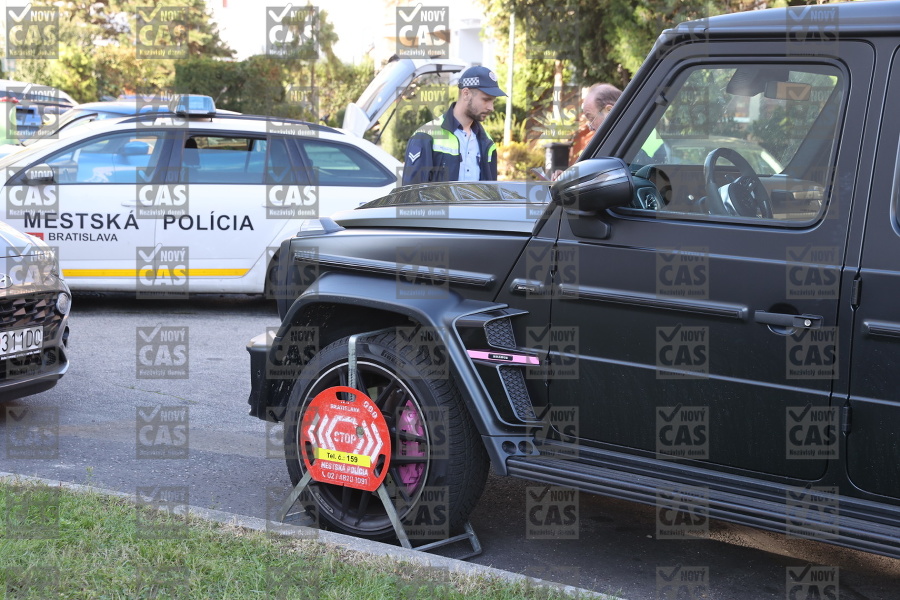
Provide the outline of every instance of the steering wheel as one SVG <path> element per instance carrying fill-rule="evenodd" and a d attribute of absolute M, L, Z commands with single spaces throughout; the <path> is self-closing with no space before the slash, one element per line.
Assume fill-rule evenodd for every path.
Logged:
<path fill-rule="evenodd" d="M 709 153 L 704 162 L 704 172 L 707 198 L 711 211 L 715 214 L 748 217 L 774 218 L 769 196 L 760 179 L 746 159 L 733 149 L 720 147 Z M 726 186 L 725 199 L 721 194 L 715 177 L 716 162 L 721 158 L 731 162 L 740 172 L 738 179 Z"/>

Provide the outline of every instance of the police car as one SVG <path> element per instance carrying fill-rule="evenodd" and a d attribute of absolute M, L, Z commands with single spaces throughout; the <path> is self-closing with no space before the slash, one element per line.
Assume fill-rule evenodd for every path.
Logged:
<path fill-rule="evenodd" d="M 268 267 L 281 241 L 330 213 L 353 208 L 395 189 L 400 162 L 367 140 L 321 125 L 266 117 L 217 113 L 212 99 L 206 96 L 181 96 L 174 98 L 170 111 L 103 120 L 61 130 L 55 139 L 42 139 L 0 161 L 3 195 L 0 218 L 57 248 L 62 272 L 72 290 L 149 291 L 188 293 L 203 292 L 264 293 Z"/>

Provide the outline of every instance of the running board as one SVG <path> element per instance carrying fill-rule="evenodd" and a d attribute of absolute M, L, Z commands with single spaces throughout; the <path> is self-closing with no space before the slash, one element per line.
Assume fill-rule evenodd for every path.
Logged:
<path fill-rule="evenodd" d="M 732 475 L 720 475 L 713 471 L 692 469 L 694 476 L 681 478 L 682 483 L 649 475 L 621 470 L 584 462 L 539 456 L 526 457 L 512 457 L 507 460 L 508 475 L 595 494 L 653 505 L 668 504 L 666 498 L 683 493 L 698 500 L 699 506 L 709 517 L 802 538 L 811 539 L 900 559 L 900 527 L 889 523 L 900 523 L 900 508 L 886 514 L 882 507 L 866 501 L 821 491 L 825 488 L 780 485 Z M 869 515 L 882 521 L 877 524 L 854 515 Z M 662 471 L 677 470 L 683 465 L 661 465 Z"/>

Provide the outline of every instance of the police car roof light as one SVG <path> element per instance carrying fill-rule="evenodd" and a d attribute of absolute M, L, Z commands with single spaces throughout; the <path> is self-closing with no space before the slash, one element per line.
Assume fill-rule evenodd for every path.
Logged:
<path fill-rule="evenodd" d="M 173 97 L 169 104 L 169 108 L 172 113 L 183 116 L 215 116 L 216 110 L 214 101 L 210 96 L 194 94 L 180 94 Z"/>

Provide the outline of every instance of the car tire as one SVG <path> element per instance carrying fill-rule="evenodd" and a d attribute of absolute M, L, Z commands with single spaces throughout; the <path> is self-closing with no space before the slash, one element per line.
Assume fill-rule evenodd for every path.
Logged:
<path fill-rule="evenodd" d="M 391 462 L 384 484 L 401 520 L 414 525 L 425 519 L 432 528 L 446 524 L 446 535 L 460 530 L 483 492 L 489 466 L 487 453 L 448 370 L 435 367 L 434 353 L 404 341 L 394 331 L 357 339 L 356 347 L 358 384 L 382 411 L 391 433 Z M 393 539 L 397 536 L 377 492 L 367 492 L 337 485 L 312 482 L 308 493 L 301 498 L 307 513 L 322 527 L 351 535 L 377 540 Z M 349 338 L 343 338 L 322 349 L 303 369 L 291 393 L 285 414 L 284 441 L 287 467 L 292 482 L 295 486 L 306 472 L 299 443 L 299 431 L 305 409 L 316 395 L 330 387 L 347 385 Z M 441 536 L 426 536 L 426 539 L 437 539 Z"/>

